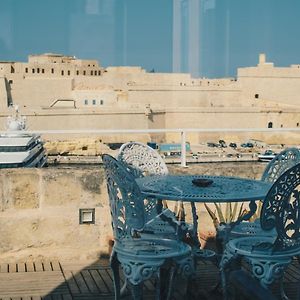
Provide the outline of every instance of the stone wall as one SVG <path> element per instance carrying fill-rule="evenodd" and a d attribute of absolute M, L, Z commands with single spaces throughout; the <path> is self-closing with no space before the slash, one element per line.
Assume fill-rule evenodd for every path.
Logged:
<path fill-rule="evenodd" d="M 1 195 L 0 210 L 0 257 L 6 261 L 13 261 L 39 257 L 48 257 L 70 259 L 93 259 L 102 254 L 107 254 L 109 250 L 108 242 L 112 235 L 110 222 L 111 222 L 103 167 L 72 168 L 16 169 L 3 169 L 0 175 Z M 231 163 L 192 164 L 187 168 L 182 168 L 178 165 L 169 165 L 170 173 L 178 173 L 228 175 L 238 175 L 242 177 L 259 178 L 264 165 L 256 163 L 243 163 L 239 164 Z M 79 224 L 79 208 L 95 208 L 95 224 Z M 213 230 L 212 223 L 202 205 L 198 205 L 200 217 L 200 230 Z M 189 219 L 189 206 L 186 211 Z"/>

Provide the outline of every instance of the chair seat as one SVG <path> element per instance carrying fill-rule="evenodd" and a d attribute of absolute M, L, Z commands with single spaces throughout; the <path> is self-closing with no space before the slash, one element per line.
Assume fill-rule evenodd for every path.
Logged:
<path fill-rule="evenodd" d="M 135 238 L 137 239 L 128 240 L 121 242 L 116 242 L 114 246 L 114 250 L 116 250 L 119 256 L 126 257 L 129 259 L 133 259 L 137 261 L 142 260 L 156 260 L 169 258 L 183 257 L 191 255 L 191 247 L 185 243 L 175 240 L 165 239 L 161 239 L 147 238 L 149 239 L 141 238 Z"/>
<path fill-rule="evenodd" d="M 268 237 L 272 237 L 276 236 L 276 232 L 275 228 L 272 230 L 268 231 L 262 230 L 259 220 L 254 222 L 242 222 L 237 225 L 231 230 L 230 235 L 230 239 L 239 237 L 243 237 L 259 235 Z"/>
<path fill-rule="evenodd" d="M 226 251 L 231 252 L 229 253 L 240 255 L 251 258 L 268 258 L 272 257 L 272 259 L 289 259 L 293 256 L 298 255 L 300 251 L 300 247 L 286 249 L 273 250 L 274 242 L 277 237 L 265 237 L 259 236 L 255 237 L 245 237 L 231 240 L 227 243 L 226 247 Z"/>

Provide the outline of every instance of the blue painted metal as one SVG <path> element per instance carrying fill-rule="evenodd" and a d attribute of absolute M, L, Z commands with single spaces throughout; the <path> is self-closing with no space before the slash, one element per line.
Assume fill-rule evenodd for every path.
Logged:
<path fill-rule="evenodd" d="M 144 238 L 138 233 L 144 229 L 147 217 L 145 213 L 144 198 L 132 174 L 118 161 L 109 155 L 105 154 L 102 158 L 105 170 L 109 197 L 113 231 L 114 235 L 114 244 L 110 261 L 113 272 L 115 293 L 115 299 L 120 299 L 120 287 L 119 264 L 121 265 L 125 277 L 132 287 L 132 293 L 133 299 L 142 299 L 142 286 L 143 282 L 153 276 L 159 281 L 160 267 L 166 264 L 173 266 L 177 269 L 184 275 L 189 276 L 194 270 L 194 263 L 191 254 L 191 248 L 186 244 L 177 240 L 157 238 L 153 235 L 152 238 Z M 171 297 L 172 286 L 171 282 L 167 295 Z M 160 294 L 157 289 L 156 298 L 159 299 Z M 160 285 L 157 284 L 158 290 Z"/>
<path fill-rule="evenodd" d="M 272 184 L 261 181 L 234 177 L 197 175 L 167 175 L 163 176 L 151 176 L 140 178 L 136 180 L 143 194 L 148 197 L 154 197 L 157 199 L 179 200 L 191 203 L 193 223 L 193 228 L 189 230 L 189 234 L 193 243 L 193 251 L 196 256 L 208 258 L 212 256 L 212 253 L 209 253 L 200 249 L 200 242 L 198 236 L 198 217 L 195 203 L 232 202 L 232 201 L 241 202 L 261 199 L 265 197 Z M 212 184 L 206 187 L 200 187 L 192 183 L 194 179 L 198 179 L 213 180 Z M 254 212 L 257 207 L 253 207 Z"/>
<path fill-rule="evenodd" d="M 147 220 L 146 221 L 146 225 L 144 229 L 144 233 L 156 234 L 163 235 L 167 237 L 173 236 L 174 238 L 179 233 L 181 235 L 185 235 L 184 228 L 189 225 L 179 221 L 184 221 L 184 208 L 182 203 L 177 203 L 174 212 L 167 208 L 167 204 L 166 201 L 159 201 L 154 197 L 149 196 L 145 202 L 145 208 Z M 136 178 L 155 175 L 168 175 L 168 169 L 164 161 L 157 151 L 149 146 L 139 142 L 129 142 L 122 145 L 119 151 L 118 160 L 122 162 L 129 170 L 133 175 Z"/>
<path fill-rule="evenodd" d="M 300 151 L 296 148 L 287 148 L 274 157 L 268 164 L 263 173 L 261 180 L 265 182 L 273 183 L 287 170 L 295 165 L 300 162 Z M 227 240 L 232 238 L 253 235 L 258 235 L 273 236 L 276 234 L 275 229 L 272 231 L 265 231 L 261 228 L 259 219 L 254 222 L 236 222 L 229 224 L 230 230 L 228 231 Z M 222 226 L 221 228 L 218 230 L 222 230 Z"/>
<path fill-rule="evenodd" d="M 225 298 L 226 298 L 227 280 L 227 275 L 230 271 L 232 266 L 236 268 L 238 263 L 243 259 L 247 261 L 250 265 L 253 276 L 266 288 L 276 280 L 280 280 L 281 288 L 281 295 L 283 299 L 288 299 L 284 292 L 282 280 L 285 271 L 287 267 L 291 262 L 292 258 L 300 254 L 300 194 L 299 190 L 300 186 L 300 163 L 285 172 L 277 179 L 268 193 L 263 203 L 260 218 L 261 229 L 265 231 L 275 230 L 276 234 L 272 237 L 258 235 L 233 239 L 227 243 L 221 262 L 220 266 L 222 277 L 222 285 Z"/>

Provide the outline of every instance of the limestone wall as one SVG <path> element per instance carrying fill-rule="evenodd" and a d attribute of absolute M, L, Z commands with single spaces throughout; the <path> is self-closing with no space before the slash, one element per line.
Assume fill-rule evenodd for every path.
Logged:
<path fill-rule="evenodd" d="M 0 258 L 7 262 L 37 257 L 58 257 L 66 259 L 87 258 L 95 258 L 100 255 L 108 252 L 108 240 L 111 236 L 111 222 L 103 168 L 99 164 L 99 167 L 58 169 L 53 168 L 35 169 L 1 169 L 0 180 L 1 189 L 0 194 L 1 199 L 0 204 Z M 169 165 L 170 173 L 190 173 L 224 175 L 239 175 L 243 177 L 259 178 L 263 168 L 263 164 L 247 163 L 238 164 L 230 163 L 221 164 L 204 164 L 192 165 L 188 168 L 183 169 L 176 165 Z M 79 208 L 95 208 L 95 224 L 79 224 Z M 202 230 L 212 229 L 212 223 L 205 212 L 202 205 L 199 205 Z"/>

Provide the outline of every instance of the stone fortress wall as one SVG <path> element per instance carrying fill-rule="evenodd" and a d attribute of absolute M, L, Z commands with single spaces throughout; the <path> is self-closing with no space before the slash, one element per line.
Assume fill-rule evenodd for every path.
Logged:
<path fill-rule="evenodd" d="M 9 114 L 9 104 L 18 104 L 22 114 L 27 116 L 29 130 L 58 129 L 131 129 L 182 128 L 264 128 L 299 127 L 299 112 L 298 97 L 300 90 L 300 69 L 298 64 L 283 68 L 274 67 L 273 63 L 266 62 L 265 54 L 260 54 L 258 66 L 238 69 L 236 78 L 207 79 L 203 78 L 192 78 L 190 74 L 162 73 L 147 72 L 140 67 L 113 67 L 103 68 L 95 60 L 81 60 L 74 57 L 53 54 L 31 55 L 27 63 L 15 62 L 0 62 L 0 121 Z M 158 139 L 169 141 L 178 140 L 175 134 L 166 134 Z M 194 133 L 192 142 L 198 143 L 203 137 Z M 272 142 L 280 142 L 273 135 Z M 219 138 L 213 134 L 206 138 Z M 296 143 L 298 135 L 291 135 L 292 140 L 296 136 Z M 263 138 L 271 138 L 263 134 Z"/>

